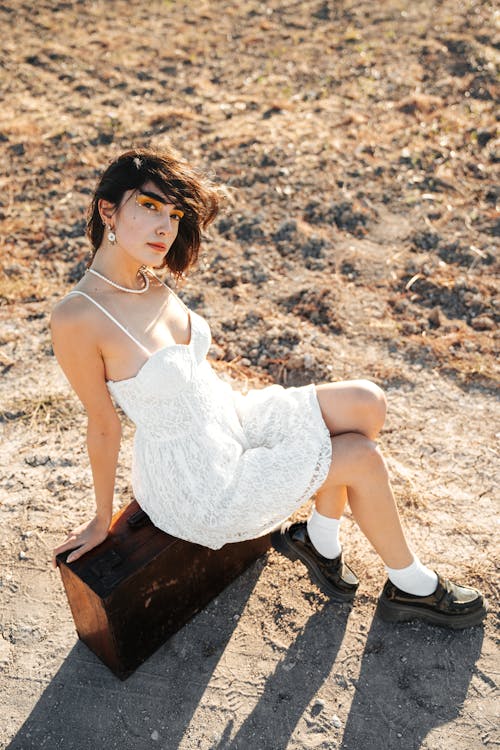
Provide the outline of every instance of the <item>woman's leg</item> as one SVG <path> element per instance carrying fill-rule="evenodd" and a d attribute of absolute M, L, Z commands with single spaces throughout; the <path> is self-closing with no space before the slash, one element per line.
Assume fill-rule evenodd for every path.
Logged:
<path fill-rule="evenodd" d="M 386 400 L 383 390 L 369 380 L 353 380 L 329 384 L 323 384 L 316 386 L 317 395 L 323 418 L 332 436 L 347 433 L 358 433 L 372 440 L 376 439 L 384 424 L 386 413 Z M 346 487 L 341 485 L 330 485 L 325 493 L 321 489 L 316 495 L 315 506 L 317 511 L 327 517 L 339 519 L 342 515 L 348 498 Z"/>
<path fill-rule="evenodd" d="M 316 387 L 323 416 L 332 436 L 332 462 L 326 479 L 317 494 L 316 509 L 324 518 L 319 519 L 319 527 L 335 526 L 342 513 L 347 498 L 357 523 L 388 568 L 389 577 L 379 598 L 380 615 L 385 619 L 394 622 L 417 618 L 448 627 L 459 628 L 479 624 L 487 613 L 483 598 L 477 590 L 456 585 L 423 566 L 410 550 L 399 517 L 384 460 L 373 440 L 383 425 L 386 405 L 382 390 L 368 381 L 352 381 Z M 343 561 L 341 554 L 334 558 L 324 552 L 318 553 L 304 523 L 287 524 L 272 535 L 274 547 L 293 560 L 300 559 L 306 565 L 312 578 L 334 599 L 346 601 L 353 599 L 358 583 L 357 577 Z"/>
<path fill-rule="evenodd" d="M 372 440 L 376 439 L 384 424 L 387 407 L 384 392 L 375 384 L 367 380 L 352 380 L 326 384 L 316 385 L 316 391 L 322 415 L 331 435 L 356 432 L 366 436 Z"/>
<path fill-rule="evenodd" d="M 346 493 L 354 517 L 363 532 L 387 566 L 393 568 L 404 568 L 412 563 L 413 557 L 405 537 L 400 521 L 384 460 L 375 443 L 361 434 L 347 433 L 332 437 L 332 462 L 327 478 L 317 494 L 316 507 L 319 512 L 330 517 L 338 517 L 339 503 Z"/>

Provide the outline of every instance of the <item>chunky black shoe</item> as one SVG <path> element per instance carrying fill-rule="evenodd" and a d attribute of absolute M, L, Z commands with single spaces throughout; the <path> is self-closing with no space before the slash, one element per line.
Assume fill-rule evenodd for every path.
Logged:
<path fill-rule="evenodd" d="M 301 560 L 308 569 L 311 578 L 325 594 L 334 600 L 342 602 L 353 600 L 359 584 L 358 578 L 342 559 L 342 554 L 333 559 L 323 557 L 313 546 L 307 531 L 306 522 L 294 523 L 287 522 L 271 535 L 271 543 L 275 549 L 293 561 Z"/>
<path fill-rule="evenodd" d="M 480 592 L 475 589 L 457 585 L 438 574 L 438 584 L 435 592 L 427 596 L 418 596 L 407 593 L 399 589 L 388 579 L 385 584 L 378 601 L 377 614 L 385 621 L 394 623 L 418 619 L 437 625 L 454 629 L 460 629 L 474 625 L 480 624 L 486 615 L 486 605 Z"/>

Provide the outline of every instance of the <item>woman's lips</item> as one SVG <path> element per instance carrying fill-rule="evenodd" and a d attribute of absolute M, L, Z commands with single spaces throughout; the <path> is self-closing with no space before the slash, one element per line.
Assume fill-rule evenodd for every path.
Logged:
<path fill-rule="evenodd" d="M 149 246 L 158 251 L 164 252 L 166 250 L 166 246 L 164 244 L 160 243 L 147 243 Z"/>

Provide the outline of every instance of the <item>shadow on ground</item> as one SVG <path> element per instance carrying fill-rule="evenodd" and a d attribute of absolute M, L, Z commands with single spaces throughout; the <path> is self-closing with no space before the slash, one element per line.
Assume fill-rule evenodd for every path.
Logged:
<path fill-rule="evenodd" d="M 258 581 L 264 562 L 257 561 L 216 599 L 169 640 L 124 682 L 115 677 L 81 641 L 77 642 L 42 695 L 28 718 L 8 746 L 6 750 L 95 750 L 99 748 L 118 748 L 122 750 L 143 750 L 147 747 L 177 749 L 188 727 L 219 661 L 233 635 L 241 615 Z"/>
<path fill-rule="evenodd" d="M 176 750 L 179 746 L 213 750 L 282 750 L 297 746 L 296 726 L 305 718 L 305 731 L 310 740 L 314 734 L 319 744 L 308 747 L 354 750 L 418 750 L 431 730 L 453 720 L 460 712 L 483 644 L 483 627 L 453 632 L 418 624 L 390 626 L 375 618 L 367 637 L 358 680 L 350 679 L 355 688 L 344 732 L 331 725 L 331 711 L 312 704 L 325 681 L 336 674 L 336 659 L 348 626 L 351 607 L 325 602 L 306 622 L 289 648 L 282 651 L 274 671 L 255 685 L 255 641 L 253 658 L 245 632 L 238 634 L 235 629 L 259 579 L 265 561 L 258 561 L 150 658 L 125 682 L 120 682 L 81 642 L 77 642 L 6 750 L 92 750 L 103 747 L 124 750 Z M 220 721 L 216 736 L 203 719 L 214 710 L 213 692 L 224 691 L 225 699 L 218 699 Z M 215 676 L 215 670 L 225 656 L 246 668 Z M 270 620 L 273 616 L 271 601 L 256 615 Z M 239 643 L 226 650 L 231 639 L 239 637 Z M 341 699 L 346 699 L 345 684 Z"/>
<path fill-rule="evenodd" d="M 456 632 L 416 623 L 397 626 L 387 625 L 375 617 L 368 635 L 356 689 L 340 747 L 344 750 L 360 750 L 365 747 L 374 750 L 418 750 L 431 730 L 452 721 L 459 715 L 480 655 L 484 634 L 483 626 L 471 628 Z"/>
<path fill-rule="evenodd" d="M 332 603 L 323 605 L 321 610 L 312 615 L 275 670 L 269 677 L 257 703 L 232 739 L 230 737 L 233 727 L 232 719 L 226 726 L 220 743 L 214 746 L 214 750 L 247 750 L 254 748 L 261 750 L 286 750 L 295 728 L 310 703 L 330 674 L 345 634 L 351 606 Z M 313 708 L 310 724 L 315 725 Z M 324 731 L 319 721 L 316 726 L 320 731 Z"/>

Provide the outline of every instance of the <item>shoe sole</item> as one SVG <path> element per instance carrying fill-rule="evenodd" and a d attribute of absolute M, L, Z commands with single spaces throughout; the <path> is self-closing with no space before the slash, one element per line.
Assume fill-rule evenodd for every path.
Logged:
<path fill-rule="evenodd" d="M 352 601 L 356 594 L 356 589 L 351 592 L 343 592 L 334 587 L 326 580 L 317 567 L 309 559 L 305 558 L 298 552 L 288 544 L 285 536 L 279 531 L 271 533 L 271 543 L 274 548 L 293 562 L 298 560 L 304 564 L 308 571 L 311 579 L 320 589 L 324 593 L 331 599 L 342 603 Z"/>
<path fill-rule="evenodd" d="M 376 613 L 383 621 L 391 623 L 400 623 L 412 621 L 417 619 L 431 624 L 457 630 L 481 624 L 487 613 L 486 607 L 484 606 L 475 611 L 460 615 L 446 615 L 421 608 L 408 605 L 395 604 L 379 598 Z"/>

